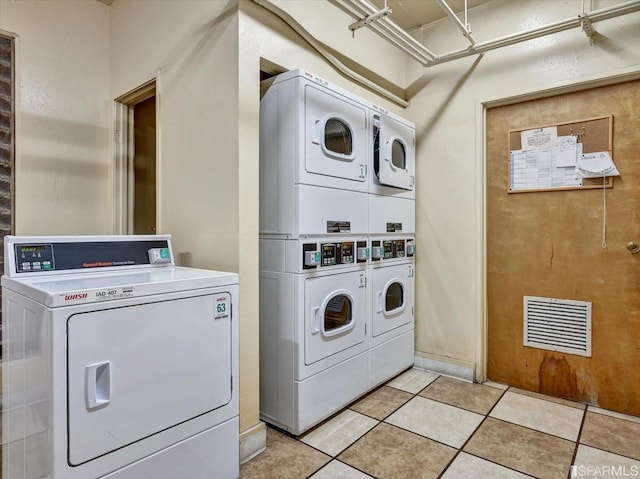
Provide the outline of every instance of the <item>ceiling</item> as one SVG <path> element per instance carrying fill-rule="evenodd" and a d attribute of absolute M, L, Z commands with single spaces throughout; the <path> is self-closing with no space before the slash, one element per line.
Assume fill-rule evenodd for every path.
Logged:
<path fill-rule="evenodd" d="M 437 0 L 369 0 L 379 8 L 384 8 L 385 4 L 392 9 L 392 13 L 387 17 L 403 29 L 408 31 L 446 17 L 447 15 Z M 464 13 L 465 0 L 446 0 L 449 6 L 459 17 L 464 24 Z M 469 9 L 488 2 L 490 0 L 467 0 L 467 6 Z"/>
<path fill-rule="evenodd" d="M 402 28 L 408 31 L 446 17 L 447 16 L 437 0 L 369 0 L 379 8 L 384 8 L 385 4 L 391 8 L 392 12 L 388 18 Z M 460 19 L 464 22 L 464 13 L 465 0 L 446 0 L 451 9 L 455 12 L 459 14 Z M 467 7 L 470 9 L 491 0 L 467 0 Z M 109 6 L 116 0 L 96 0 L 99 2 Z"/>

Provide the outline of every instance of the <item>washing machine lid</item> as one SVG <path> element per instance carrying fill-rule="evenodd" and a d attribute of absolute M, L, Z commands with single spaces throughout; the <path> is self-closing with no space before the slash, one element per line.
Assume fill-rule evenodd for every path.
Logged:
<path fill-rule="evenodd" d="M 169 235 L 157 236 L 138 236 L 22 237 L 9 236 L 5 238 L 5 274 L 2 278 L 2 287 L 15 291 L 49 307 L 56 307 L 191 290 L 237 284 L 238 280 L 237 274 L 233 273 L 175 266 Z"/>

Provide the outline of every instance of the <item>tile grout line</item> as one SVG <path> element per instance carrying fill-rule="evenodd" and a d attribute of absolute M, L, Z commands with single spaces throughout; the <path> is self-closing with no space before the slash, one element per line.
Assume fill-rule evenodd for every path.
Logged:
<path fill-rule="evenodd" d="M 381 384 L 373 390 L 357 399 L 327 419 L 310 429 L 300 436 L 292 436 L 288 435 L 298 442 L 317 451 L 330 458 L 330 460 L 312 473 L 307 478 L 318 472 L 334 460 L 336 460 L 365 474 L 370 475 L 365 472 L 338 459 L 337 457 L 358 442 L 371 431 L 376 428 L 384 421 L 360 412 L 352 410 L 351 406 L 369 396 L 383 387 L 387 386 L 397 390 L 405 392 L 413 396 L 399 406 L 391 413 L 386 416 L 385 419 L 394 413 L 408 402 L 413 399 L 423 390 L 441 376 L 439 375 L 431 381 L 419 391 L 415 393 L 390 386 L 386 383 Z M 349 410 L 353 412 L 378 421 L 378 423 L 336 454 L 335 456 L 330 454 L 302 441 L 301 438 L 325 424 L 346 410 Z M 393 378 L 389 379 L 390 382 L 411 369 L 407 369 L 406 371 Z M 406 431 L 415 434 L 411 431 Z M 424 437 L 418 434 L 416 435 Z M 385 424 L 390 424 L 385 422 Z"/>
<path fill-rule="evenodd" d="M 507 390 L 503 390 L 499 397 L 495 402 L 491 408 L 487 412 L 484 416 L 482 420 L 465 441 L 460 448 L 458 448 L 456 453 L 439 475 L 438 479 L 442 477 L 451 466 L 456 459 L 464 449 L 464 448 L 472 438 L 488 417 L 489 413 L 494 409 L 497 404 L 503 397 Z"/>
<path fill-rule="evenodd" d="M 583 415 L 578 434 L 575 443 L 574 450 L 569 468 L 569 471 L 567 475 L 567 479 L 571 479 L 571 467 L 575 462 L 575 461 L 580 443 L 580 440 L 582 433 L 583 428 L 586 420 L 588 407 L 584 406 Z"/>
<path fill-rule="evenodd" d="M 570 439 L 565 438 L 567 437 L 562 437 L 557 435 L 527 426 L 496 417 L 491 416 L 491 418 L 505 423 L 510 424 L 543 434 L 570 442 L 576 442 L 576 440 Z M 544 399 L 540 399 L 540 400 L 552 403 L 553 404 L 557 404 L 550 401 Z M 489 418 L 489 414 L 493 411 L 493 407 L 487 415 Z M 587 408 L 583 408 L 583 415 L 585 410 Z M 571 408 L 577 410 L 579 408 Z M 569 405 L 564 407 L 570 407 Z M 516 392 L 512 394 L 517 394 Z"/>

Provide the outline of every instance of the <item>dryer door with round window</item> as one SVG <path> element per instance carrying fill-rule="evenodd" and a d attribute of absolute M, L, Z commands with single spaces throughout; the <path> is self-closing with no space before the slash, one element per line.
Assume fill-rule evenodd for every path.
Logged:
<path fill-rule="evenodd" d="M 366 304 L 365 281 L 364 273 L 360 271 L 351 272 L 308 278 L 305 282 L 305 346 L 304 350 L 305 364 L 309 365 L 330 356 L 359 345 L 366 340 Z"/>
<path fill-rule="evenodd" d="M 374 173 L 380 184 L 407 190 L 414 190 L 415 168 L 415 130 L 407 125 L 382 114 L 378 128 L 374 128 Z"/>
<path fill-rule="evenodd" d="M 367 112 L 364 106 L 338 94 L 310 85 L 305 86 L 305 172 L 335 178 L 338 182 L 335 186 L 360 191 L 367 191 L 366 178 L 366 120 Z"/>
<path fill-rule="evenodd" d="M 372 269 L 372 336 L 376 337 L 402 326 L 413 322 L 414 318 L 413 312 L 414 306 L 414 270 L 413 265 L 403 264 Z"/>

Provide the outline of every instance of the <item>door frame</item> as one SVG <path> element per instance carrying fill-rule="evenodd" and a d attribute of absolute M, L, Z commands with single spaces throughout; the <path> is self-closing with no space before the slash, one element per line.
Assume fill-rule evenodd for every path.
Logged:
<path fill-rule="evenodd" d="M 133 234 L 134 180 L 134 106 L 139 103 L 155 96 L 156 120 L 156 232 L 161 232 L 160 219 L 160 160 L 161 154 L 160 143 L 159 110 L 160 106 L 159 95 L 159 77 L 157 76 L 138 87 L 114 99 L 114 147 L 113 170 L 113 202 L 114 210 L 113 229 L 115 234 Z"/>

